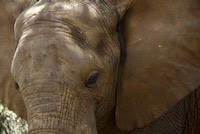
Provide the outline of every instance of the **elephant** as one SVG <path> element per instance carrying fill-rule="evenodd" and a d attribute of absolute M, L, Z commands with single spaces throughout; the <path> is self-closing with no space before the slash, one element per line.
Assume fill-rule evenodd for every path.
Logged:
<path fill-rule="evenodd" d="M 138 0 L 38 0 L 29 2 L 28 6 L 17 17 L 14 28 L 16 49 L 13 58 L 11 68 L 11 73 L 21 92 L 26 107 L 30 134 L 47 133 L 80 134 L 78 133 L 91 134 L 169 134 L 185 133 L 196 134 L 200 132 L 199 126 L 200 122 L 200 45 L 200 1 L 196 0 L 156 0 L 152 1 Z"/>

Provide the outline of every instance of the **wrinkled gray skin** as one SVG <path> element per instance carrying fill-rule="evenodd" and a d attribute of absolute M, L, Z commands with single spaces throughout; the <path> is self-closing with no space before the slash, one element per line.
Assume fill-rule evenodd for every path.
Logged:
<path fill-rule="evenodd" d="M 120 89 L 120 75 L 123 69 L 123 53 L 125 53 L 123 49 L 123 42 L 119 42 L 116 30 L 118 23 L 128 8 L 134 6 L 134 1 L 89 1 L 75 1 L 53 0 L 43 0 L 32 4 L 29 8 L 20 14 L 15 24 L 15 35 L 17 46 L 12 64 L 12 74 L 15 80 L 19 85 L 27 110 L 29 129 L 29 134 L 48 133 L 79 134 L 83 133 L 92 134 L 100 133 L 104 134 L 131 133 L 167 134 L 188 133 L 198 133 L 199 118 L 199 89 L 195 90 L 191 94 L 181 101 L 173 108 L 158 119 L 151 122 L 145 120 L 145 126 L 137 125 L 141 128 L 125 127 L 117 120 L 118 128 L 115 124 L 115 114 L 116 98 L 116 89 Z M 122 34 L 126 37 L 127 28 Z M 168 108 L 172 107 L 171 103 Z M 138 20 L 144 18 L 140 17 Z M 130 102 L 123 102 L 128 104 Z M 148 8 L 148 6 L 143 7 Z"/>
<path fill-rule="evenodd" d="M 19 43 L 13 61 L 12 72 L 16 81 L 20 87 L 28 111 L 29 133 L 49 132 L 54 133 L 58 132 L 63 133 L 97 133 L 96 122 L 104 116 L 108 116 L 115 104 L 115 96 L 114 88 L 116 84 L 116 77 L 118 70 L 119 62 L 120 48 L 117 37 L 117 34 L 114 30 L 117 24 L 117 16 L 112 14 L 106 10 L 106 6 L 99 4 L 104 11 L 105 18 L 101 20 L 99 15 L 92 6 L 97 6 L 95 3 L 90 5 L 74 2 L 69 3 L 65 1 L 57 2 L 44 2 L 37 3 L 19 16 L 16 22 L 16 39 Z M 93 82 L 96 78 L 97 76 L 97 83 Z M 103 28 L 102 25 L 108 26 Z M 79 18 L 78 23 L 76 18 Z"/>

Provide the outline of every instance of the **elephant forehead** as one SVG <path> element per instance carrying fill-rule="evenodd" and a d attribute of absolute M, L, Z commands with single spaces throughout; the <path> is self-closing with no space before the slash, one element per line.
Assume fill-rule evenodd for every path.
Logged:
<path fill-rule="evenodd" d="M 56 20 L 67 21 L 67 23 L 71 23 L 77 26 L 78 27 L 83 27 L 81 28 L 88 27 L 105 27 L 107 31 L 112 31 L 114 30 L 116 26 L 118 21 L 118 17 L 116 11 L 113 11 L 106 3 L 94 2 L 87 3 L 86 1 L 56 1 L 48 2 L 42 1 L 35 4 L 19 16 L 17 22 L 21 20 L 22 20 L 25 25 L 28 23 L 34 22 L 34 21 L 43 19 L 47 21 L 52 20 Z"/>

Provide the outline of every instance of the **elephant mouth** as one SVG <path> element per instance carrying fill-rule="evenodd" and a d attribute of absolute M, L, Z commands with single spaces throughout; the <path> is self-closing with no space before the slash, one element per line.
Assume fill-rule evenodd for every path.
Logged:
<path fill-rule="evenodd" d="M 72 87 L 70 89 L 68 86 L 50 85 L 34 85 L 25 88 L 22 93 L 25 103 L 27 109 L 29 128 L 29 133 L 32 134 L 48 133 L 52 134 L 56 133 L 60 133 L 67 134 L 65 133 L 76 134 L 80 133 L 89 134 L 93 134 L 97 133 L 96 127 L 95 110 L 95 105 L 91 103 L 91 101 L 86 98 L 82 98 L 79 91 L 78 93 L 79 88 Z"/>

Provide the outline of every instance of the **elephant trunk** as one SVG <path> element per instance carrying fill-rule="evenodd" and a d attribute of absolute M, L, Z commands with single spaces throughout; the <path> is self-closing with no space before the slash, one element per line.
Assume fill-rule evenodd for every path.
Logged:
<path fill-rule="evenodd" d="M 61 133 L 65 134 L 67 133 L 76 134 L 80 133 L 89 134 L 96 134 L 97 132 L 96 128 L 95 113 L 95 105 L 90 103 L 92 102 L 87 99 L 82 97 L 84 96 L 79 94 L 81 93 L 76 91 L 80 89 L 74 87 L 69 89 L 68 87 L 64 86 L 44 84 L 43 85 L 39 84 L 40 85 L 35 85 L 26 87 L 22 92 L 25 102 L 27 109 L 28 114 L 29 132 L 31 134 L 40 134 L 49 133 L 47 134 Z"/>

